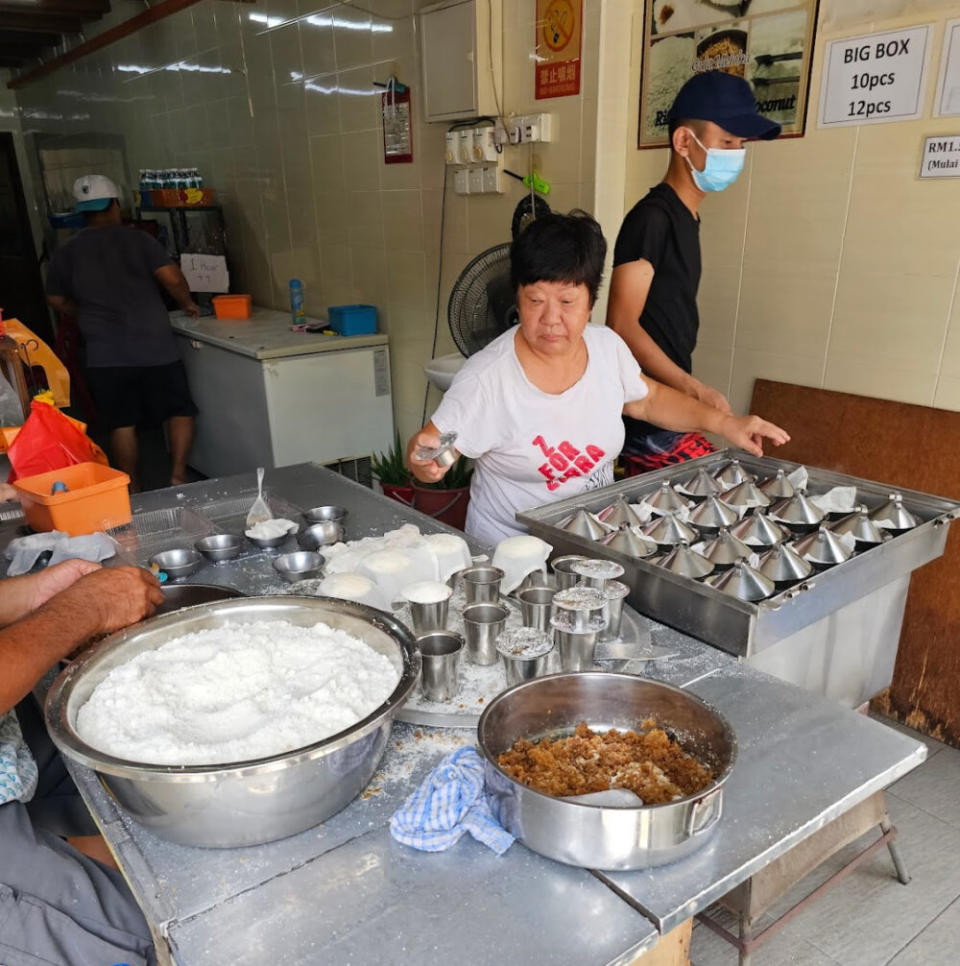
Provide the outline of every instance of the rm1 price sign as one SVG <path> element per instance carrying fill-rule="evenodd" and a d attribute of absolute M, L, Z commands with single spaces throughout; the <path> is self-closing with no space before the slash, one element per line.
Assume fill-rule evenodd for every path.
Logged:
<path fill-rule="evenodd" d="M 920 118 L 928 63 L 930 24 L 921 26 L 833 41 L 828 44 L 821 92 L 819 127 L 829 127 L 905 120 Z"/>

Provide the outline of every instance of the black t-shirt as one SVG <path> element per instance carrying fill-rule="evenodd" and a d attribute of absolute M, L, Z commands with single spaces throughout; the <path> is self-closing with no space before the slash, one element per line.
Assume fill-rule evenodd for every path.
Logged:
<path fill-rule="evenodd" d="M 687 373 L 692 372 L 692 354 L 696 344 L 699 322 L 696 298 L 701 272 L 699 222 L 668 184 L 660 183 L 633 207 L 625 218 L 617 237 L 614 253 L 614 267 L 641 259 L 649 260 L 654 270 L 653 281 L 639 323 L 667 357 Z M 658 430 L 650 424 L 626 418 L 628 440 Z"/>
<path fill-rule="evenodd" d="M 87 228 L 54 250 L 48 271 L 46 290 L 48 294 L 66 296 L 77 305 L 77 321 L 86 342 L 87 366 L 92 367 L 136 367 L 165 365 L 180 359 L 177 344 L 154 271 L 172 262 L 165 249 L 146 232 L 117 225 Z"/>

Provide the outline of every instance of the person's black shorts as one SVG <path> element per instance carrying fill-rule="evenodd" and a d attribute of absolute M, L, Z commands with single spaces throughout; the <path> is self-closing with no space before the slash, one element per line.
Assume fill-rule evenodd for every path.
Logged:
<path fill-rule="evenodd" d="M 198 410 L 191 396 L 182 360 L 170 364 L 147 367 L 96 367 L 86 369 L 87 383 L 97 410 L 98 422 L 105 428 L 111 430 L 121 427 L 159 425 L 172 417 L 196 415 Z"/>

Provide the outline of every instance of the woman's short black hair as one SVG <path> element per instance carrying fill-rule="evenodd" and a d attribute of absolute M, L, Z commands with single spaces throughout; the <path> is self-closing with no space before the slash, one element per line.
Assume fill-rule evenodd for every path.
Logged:
<path fill-rule="evenodd" d="M 551 213 L 537 218 L 527 226 L 513 242 L 511 248 L 511 280 L 514 288 L 543 281 L 562 282 L 574 285 L 585 284 L 589 290 L 591 308 L 595 302 L 603 277 L 603 269 L 607 246 L 600 226 L 596 220 L 583 211 L 575 210 L 567 214 Z"/>

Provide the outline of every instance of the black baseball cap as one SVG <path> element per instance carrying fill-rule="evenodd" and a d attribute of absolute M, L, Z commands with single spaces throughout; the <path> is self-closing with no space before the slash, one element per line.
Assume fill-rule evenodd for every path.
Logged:
<path fill-rule="evenodd" d="M 731 134 L 745 138 L 774 139 L 781 133 L 781 125 L 759 114 L 751 87 L 744 78 L 723 71 L 713 70 L 695 74 L 680 89 L 668 113 L 668 120 L 706 120 L 715 123 Z"/>

